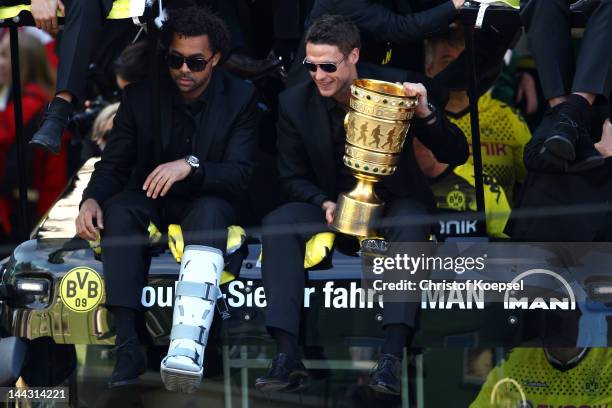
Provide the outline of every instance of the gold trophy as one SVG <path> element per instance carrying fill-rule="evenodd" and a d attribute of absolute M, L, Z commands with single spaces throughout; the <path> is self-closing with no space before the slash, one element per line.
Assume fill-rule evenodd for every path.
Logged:
<path fill-rule="evenodd" d="M 374 192 L 374 186 L 382 177 L 391 175 L 395 172 L 397 164 L 414 111 L 418 103 L 418 98 L 406 96 L 402 85 L 387 82 L 367 79 L 356 79 L 351 86 L 350 109 L 344 120 L 347 141 L 345 147 L 344 164 L 349 167 L 357 180 L 357 184 L 353 190 L 347 193 L 341 193 L 337 201 L 336 213 L 331 227 L 336 231 L 350 235 L 365 237 L 374 237 L 378 235 L 373 226 L 382 215 L 384 204 Z"/>

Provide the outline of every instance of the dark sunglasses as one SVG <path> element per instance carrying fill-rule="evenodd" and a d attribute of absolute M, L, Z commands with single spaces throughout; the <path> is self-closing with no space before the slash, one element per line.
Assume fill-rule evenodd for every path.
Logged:
<path fill-rule="evenodd" d="M 303 60 L 303 64 L 306 69 L 311 72 L 316 72 L 317 68 L 321 68 L 325 72 L 329 73 L 333 73 L 337 71 L 337 66 L 345 60 L 344 56 L 341 60 L 335 63 L 334 62 L 316 63 L 311 62 L 306 59 Z"/>
<path fill-rule="evenodd" d="M 199 57 L 187 57 L 181 56 L 174 54 L 170 53 L 166 55 L 166 62 L 169 68 L 174 69 L 179 69 L 186 63 L 190 71 L 194 72 L 198 72 L 204 70 L 208 62 L 206 59 Z"/>

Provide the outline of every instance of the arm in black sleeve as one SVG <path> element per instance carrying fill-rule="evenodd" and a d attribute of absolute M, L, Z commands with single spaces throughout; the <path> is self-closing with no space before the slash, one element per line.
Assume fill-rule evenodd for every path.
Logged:
<path fill-rule="evenodd" d="M 132 168 L 136 160 L 136 138 L 137 132 L 135 120 L 130 101 L 130 87 L 127 86 L 123 100 L 114 119 L 113 126 L 100 161 L 96 163 L 95 168 L 87 187 L 84 192 L 82 202 L 93 197 L 101 207 L 106 200 L 123 190 L 130 176 Z"/>
<path fill-rule="evenodd" d="M 278 166 L 280 179 L 283 189 L 290 199 L 298 201 L 311 203 L 319 206 L 328 198 L 325 192 L 313 183 L 311 179 L 312 171 L 305 147 L 293 125 L 284 110 L 282 103 L 279 106 L 279 117 L 277 127 Z"/>
<path fill-rule="evenodd" d="M 427 124 L 417 119 L 413 120 L 410 131 L 431 151 L 439 162 L 455 166 L 460 165 L 466 162 L 469 156 L 469 149 L 466 137 L 461 130 L 454 124 L 450 122 L 440 110 L 436 110 L 435 122 Z"/>
<path fill-rule="evenodd" d="M 191 185 L 195 192 L 210 192 L 238 196 L 246 191 L 255 167 L 257 150 L 257 140 L 259 117 L 259 112 L 256 93 L 253 91 L 252 97 L 237 116 L 234 124 L 231 128 L 222 162 L 214 162 L 206 161 L 202 162 L 197 172 L 193 175 Z"/>
<path fill-rule="evenodd" d="M 371 1 L 351 1 L 339 2 L 337 14 L 341 14 L 350 18 L 361 30 L 377 40 L 384 41 L 391 41 L 395 43 L 411 43 L 422 39 L 436 32 L 446 28 L 457 17 L 458 12 L 451 0 L 427 10 L 401 15 L 384 6 Z"/>

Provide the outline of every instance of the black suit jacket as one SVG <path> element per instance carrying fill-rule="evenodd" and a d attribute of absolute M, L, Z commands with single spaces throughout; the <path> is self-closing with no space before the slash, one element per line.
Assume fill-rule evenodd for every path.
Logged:
<path fill-rule="evenodd" d="M 278 165 L 282 187 L 290 200 L 306 202 L 319 205 L 327 198 L 335 202 L 339 193 L 336 178 L 336 161 L 327 109 L 324 104 L 324 99 L 319 93 L 313 81 L 309 81 L 288 89 L 280 95 L 278 129 Z M 440 162 L 456 165 L 464 163 L 468 157 L 468 147 L 466 139 L 461 130 L 446 119 L 443 114 L 438 114 L 438 119 L 434 125 L 428 126 L 413 120 L 397 170 L 394 175 L 384 178 L 383 182 L 388 192 L 397 197 L 412 197 L 429 207 L 433 207 L 433 197 L 427 181 L 417 165 L 413 152 L 412 137 L 416 136 L 426 146 L 431 150 Z M 422 78 L 417 74 L 412 74 L 402 70 L 365 64 L 359 64 L 358 69 L 359 77 L 396 82 L 422 82 Z"/>
<path fill-rule="evenodd" d="M 254 168 L 257 145 L 258 110 L 255 90 L 253 86 L 215 67 L 207 102 L 210 106 L 209 120 L 201 124 L 200 133 L 195 143 L 194 155 L 199 158 L 202 170 L 185 180 L 175 184 L 170 191 L 177 189 L 187 190 L 195 197 L 207 194 L 216 194 L 233 200 L 245 192 Z M 125 87 L 123 100 L 114 121 L 114 125 L 107 144 L 83 195 L 83 199 L 94 198 L 101 205 L 112 196 L 125 189 L 141 190 L 147 176 L 161 161 L 159 150 L 155 146 L 151 124 L 152 85 L 148 80 Z M 168 79 L 162 81 L 160 90 L 161 98 L 161 140 L 164 147 L 172 142 L 172 106 L 170 94 L 173 83 Z"/>

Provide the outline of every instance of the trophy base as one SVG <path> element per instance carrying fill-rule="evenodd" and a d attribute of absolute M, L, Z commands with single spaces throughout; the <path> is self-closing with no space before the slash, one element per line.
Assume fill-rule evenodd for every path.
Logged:
<path fill-rule="evenodd" d="M 331 227 L 334 230 L 348 235 L 364 237 L 374 237 L 378 236 L 377 231 L 371 225 L 381 218 L 385 205 L 381 202 L 376 203 L 359 201 L 351 197 L 346 193 L 342 193 L 338 198 L 335 217 Z"/>

